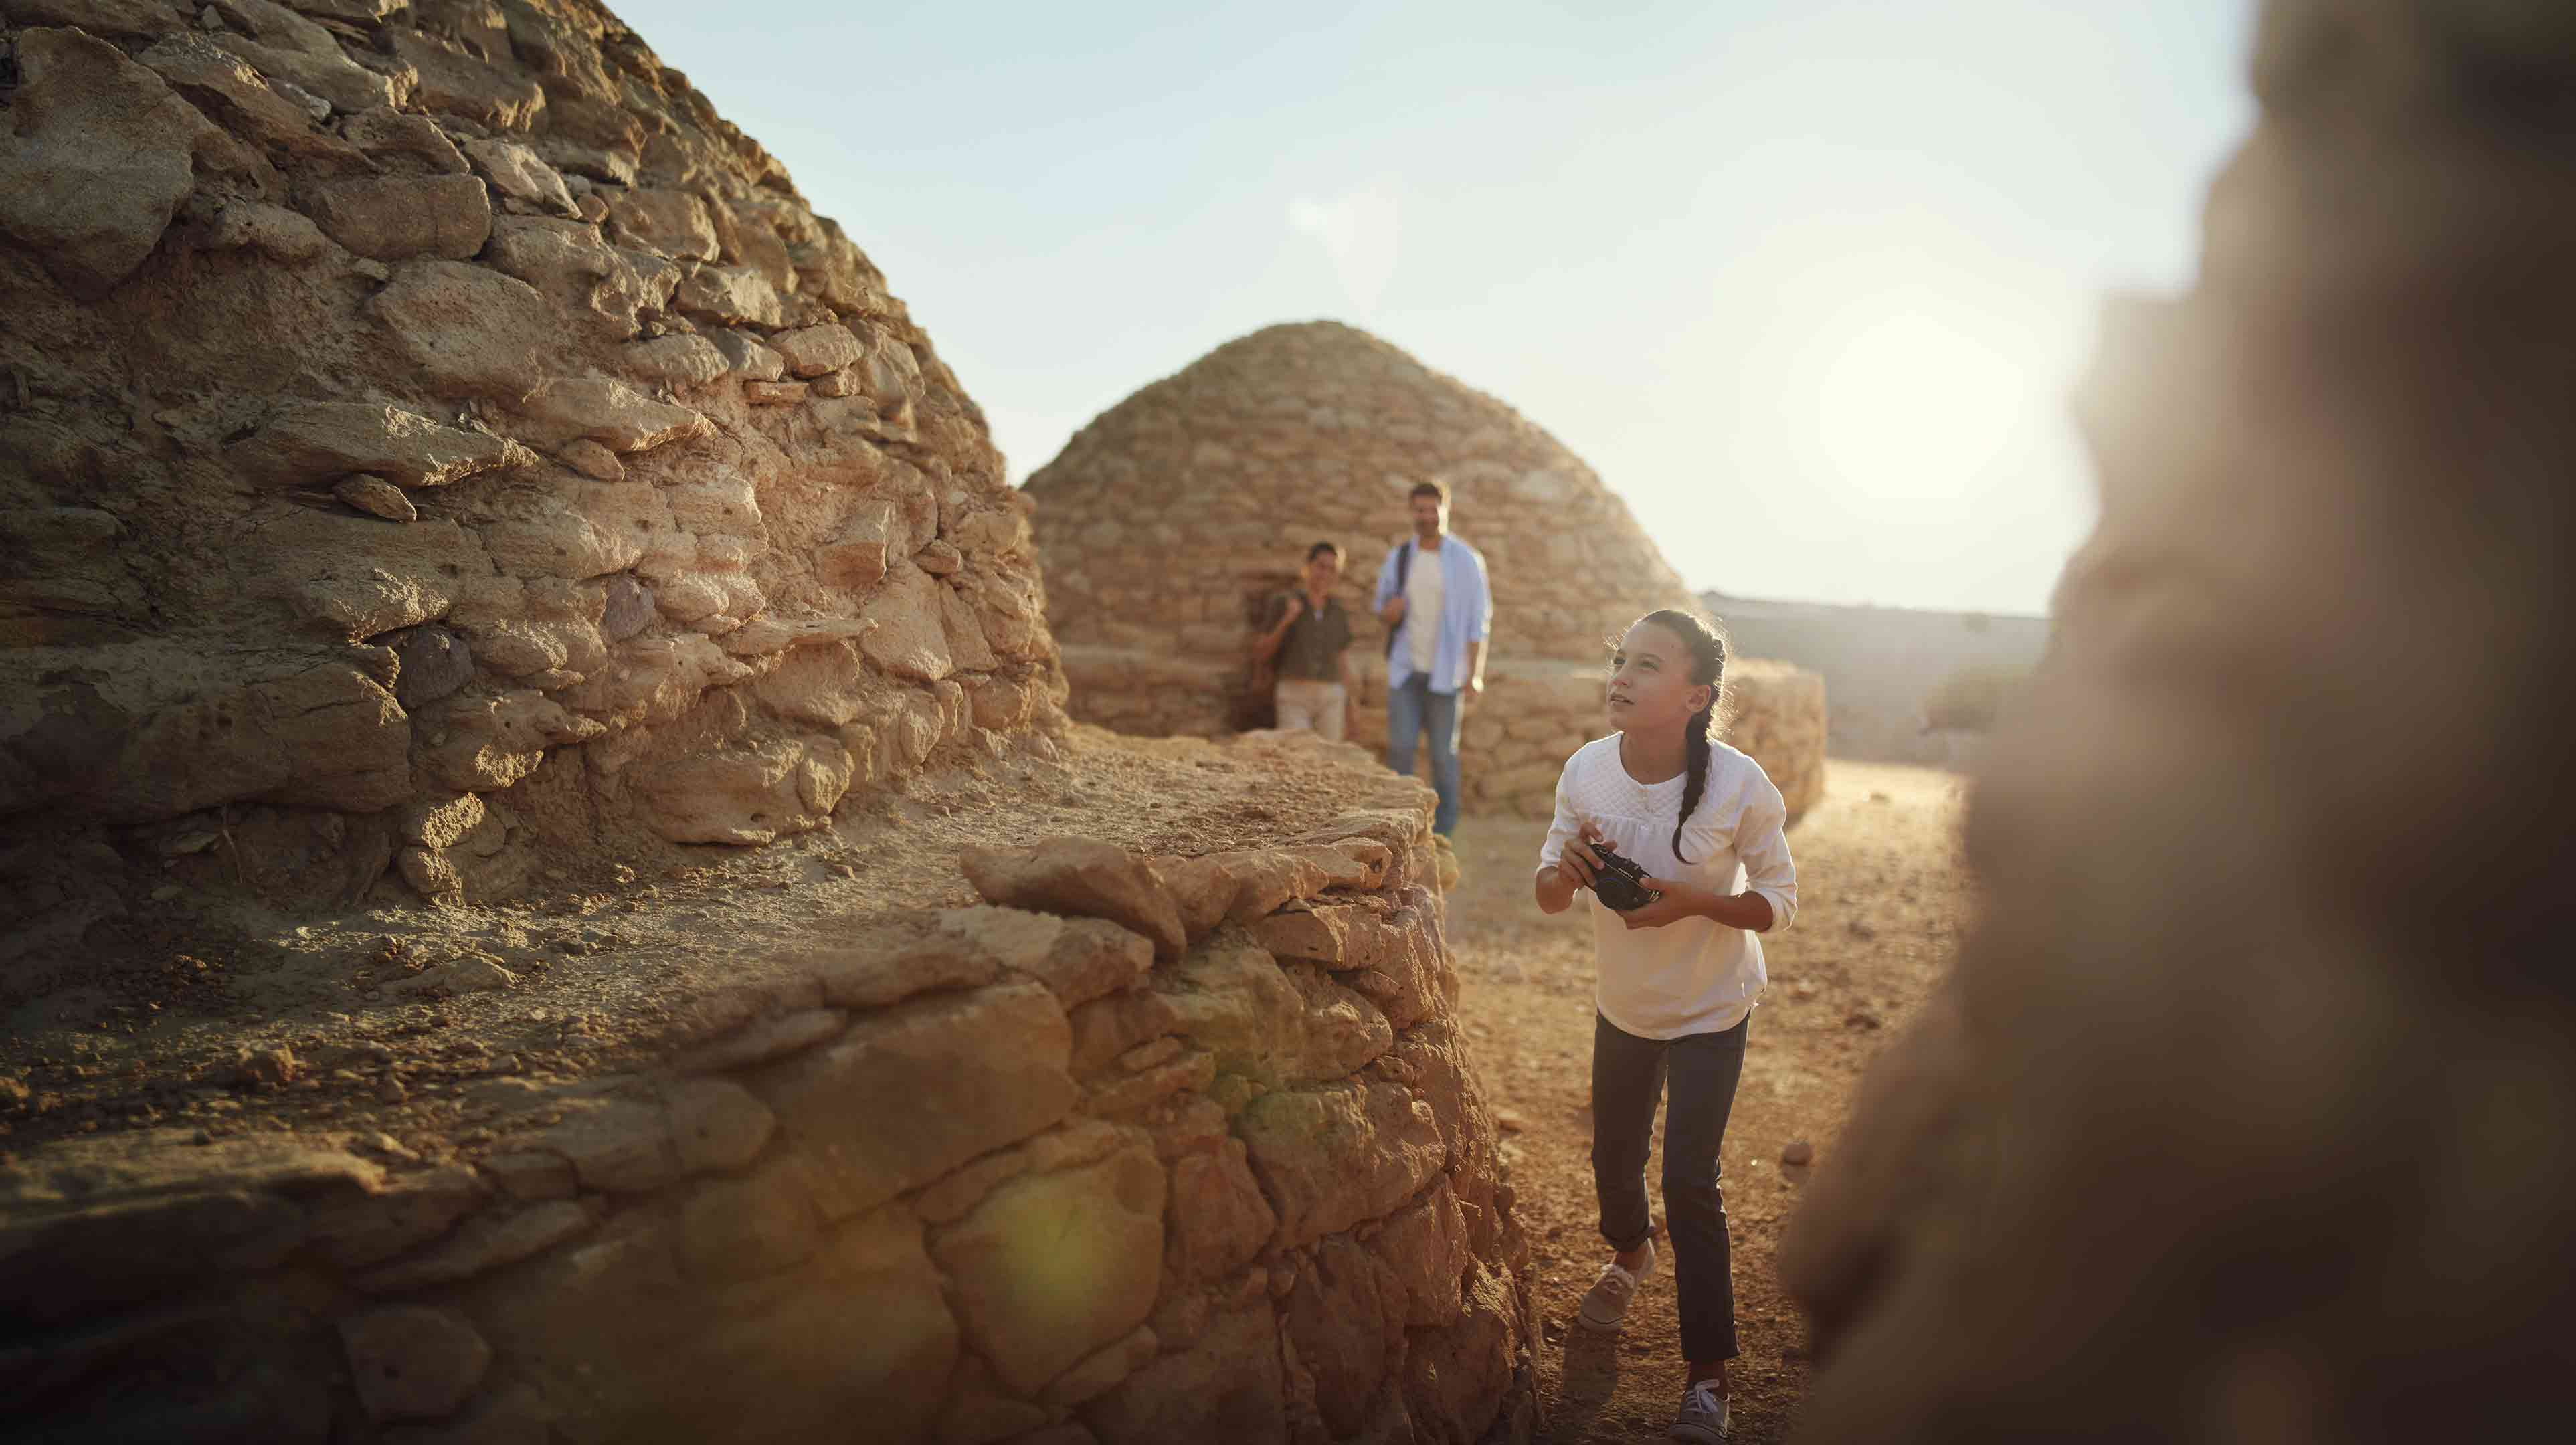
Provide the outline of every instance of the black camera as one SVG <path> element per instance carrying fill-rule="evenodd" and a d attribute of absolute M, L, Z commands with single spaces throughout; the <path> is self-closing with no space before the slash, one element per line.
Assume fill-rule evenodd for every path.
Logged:
<path fill-rule="evenodd" d="M 1660 899 L 1660 892 L 1644 885 L 1646 873 L 1639 864 L 1621 855 L 1606 841 L 1595 841 L 1589 845 L 1601 864 L 1592 886 L 1597 897 L 1608 907 L 1621 912 L 1632 911 Z"/>

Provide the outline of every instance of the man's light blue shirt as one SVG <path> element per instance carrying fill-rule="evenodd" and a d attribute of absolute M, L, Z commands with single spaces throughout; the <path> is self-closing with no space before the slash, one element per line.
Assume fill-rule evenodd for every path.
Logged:
<path fill-rule="evenodd" d="M 1486 639 L 1489 633 L 1492 609 L 1484 559 L 1475 549 L 1454 535 L 1445 535 L 1437 552 L 1420 551 L 1418 539 L 1410 538 L 1387 553 L 1377 582 L 1372 610 L 1382 610 L 1397 594 L 1396 567 L 1406 545 L 1415 547 L 1415 567 L 1436 559 L 1443 568 L 1443 601 L 1430 674 L 1430 691 L 1442 693 L 1458 692 L 1467 680 L 1468 644 Z M 1412 662 L 1412 629 L 1421 622 L 1409 611 L 1395 632 L 1388 676 L 1389 689 L 1403 686 L 1416 671 Z"/>

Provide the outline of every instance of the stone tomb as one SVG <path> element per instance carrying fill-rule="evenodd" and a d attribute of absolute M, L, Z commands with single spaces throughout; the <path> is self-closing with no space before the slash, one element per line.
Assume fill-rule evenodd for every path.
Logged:
<path fill-rule="evenodd" d="M 586 0 L 369 4 L 220 0 L 184 11 L 150 0 L 0 0 L 0 44 L 12 58 L 0 147 L 0 756 L 0 916 L 34 915 L 65 886 L 52 862 L 107 837 L 126 856 L 209 863 L 177 886 L 239 880 L 298 908 L 363 900 L 379 885 L 443 901 L 509 894 L 542 851 L 630 854 L 673 843 L 758 843 L 803 831 L 944 753 L 994 752 L 1060 726 L 1061 687 L 1025 518 L 976 408 L 861 250 L 802 200 L 782 168 L 606 10 Z M 220 833 L 225 859 L 182 846 Z"/>
<path fill-rule="evenodd" d="M 1246 692 L 1248 646 L 1267 598 L 1292 586 L 1305 548 L 1318 538 L 1339 540 L 1348 555 L 1341 600 L 1354 616 L 1363 696 L 1356 742 L 1376 749 L 1385 739 L 1383 629 L 1366 613 L 1382 559 L 1409 534 L 1408 491 L 1417 481 L 1440 480 L 1453 491 L 1455 531 L 1487 557 L 1495 603 L 1486 700 L 1464 723 L 1461 744 L 1465 809 L 1547 817 L 1558 768 L 1577 745 L 1601 734 L 1604 640 L 1648 610 L 1699 605 L 1620 501 L 1583 462 L 1531 421 L 1364 332 L 1332 323 L 1275 326 L 1233 341 L 1096 417 L 1023 486 L 1039 503 L 1035 526 L 1047 571 L 1049 617 L 1072 689 L 1072 715 L 1131 733 L 1213 735 L 1269 723 L 1268 700 Z M 1733 662 L 1730 741 L 1759 759 L 1797 816 L 1822 795 L 1825 699 L 1821 679 L 1783 663 Z"/>

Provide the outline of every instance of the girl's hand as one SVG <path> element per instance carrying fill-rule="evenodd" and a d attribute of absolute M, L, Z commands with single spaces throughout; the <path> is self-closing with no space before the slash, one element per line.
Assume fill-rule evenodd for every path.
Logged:
<path fill-rule="evenodd" d="M 1600 870 L 1600 861 L 1589 845 L 1598 841 L 1606 841 L 1606 836 L 1594 823 L 1586 822 L 1575 839 L 1569 841 L 1555 866 L 1561 878 L 1577 887 L 1590 888 Z"/>
<path fill-rule="evenodd" d="M 1619 915 L 1627 928 L 1634 929 L 1661 927 L 1686 918 L 1706 916 L 1704 910 L 1714 897 L 1707 890 L 1686 882 L 1649 876 L 1644 885 L 1658 892 L 1661 896 L 1644 906 Z"/>

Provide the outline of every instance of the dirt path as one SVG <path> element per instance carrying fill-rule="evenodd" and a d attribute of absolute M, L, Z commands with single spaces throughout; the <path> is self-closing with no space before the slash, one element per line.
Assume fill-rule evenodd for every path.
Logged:
<path fill-rule="evenodd" d="M 1800 873 L 1801 913 L 1794 929 L 1765 943 L 1772 985 L 1754 1019 L 1747 1064 L 1721 1156 L 1733 1248 L 1742 1357 L 1733 1367 L 1734 1441 L 1781 1440 L 1807 1383 L 1803 1323 L 1775 1280 L 1776 1249 L 1806 1171 L 1780 1164 L 1783 1146 L 1803 1138 L 1828 1151 L 1862 1069 L 1946 969 L 1970 906 L 1954 843 L 1960 787 L 1954 774 L 1928 769 L 1834 762 L 1826 799 L 1790 833 Z M 1668 1265 L 1649 1278 L 1621 1336 L 1594 1336 L 1569 1322 L 1604 1258 L 1589 1171 L 1588 1069 L 1593 1008 L 1590 924 L 1579 909 L 1551 918 L 1536 912 L 1528 886 L 1544 824 L 1471 818 L 1455 837 L 1467 877 L 1450 901 L 1450 937 L 1463 977 L 1462 1014 L 1506 1133 L 1504 1148 L 1539 1272 L 1542 1389 L 1548 1445 L 1661 1439 L 1678 1402 L 1683 1373 Z"/>

